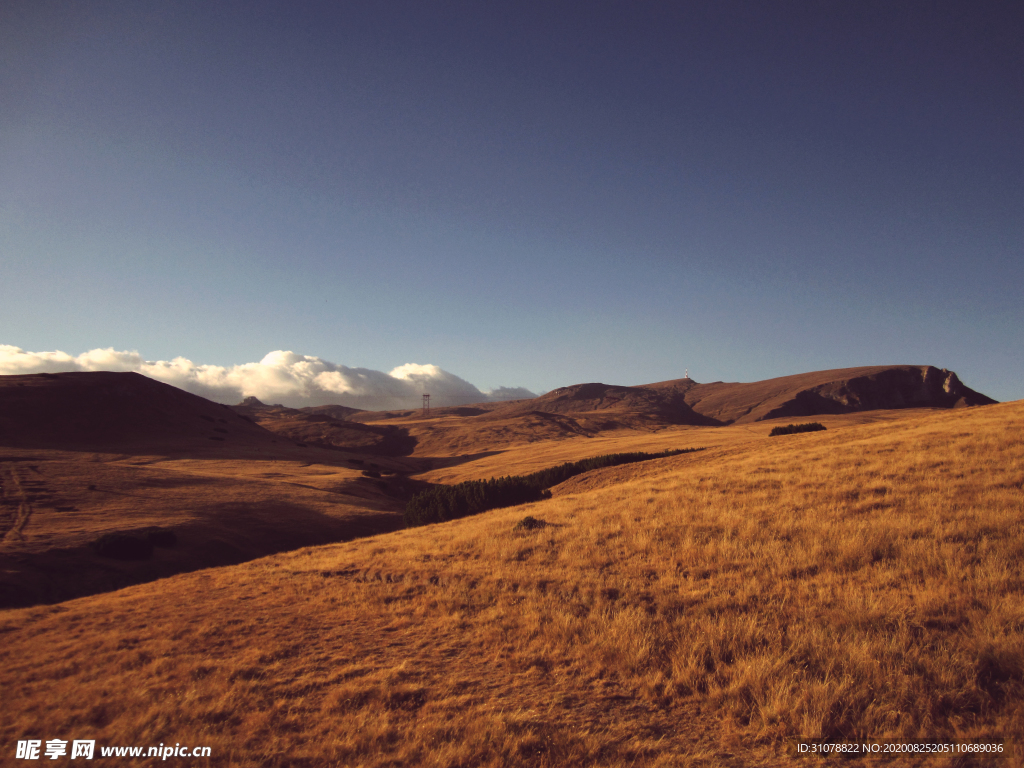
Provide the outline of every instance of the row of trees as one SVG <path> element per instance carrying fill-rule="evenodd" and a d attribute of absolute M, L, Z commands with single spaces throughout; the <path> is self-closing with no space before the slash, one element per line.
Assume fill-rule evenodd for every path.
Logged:
<path fill-rule="evenodd" d="M 595 469 L 660 458 L 703 450 L 703 448 L 676 449 L 658 453 L 635 452 L 610 454 L 568 463 L 526 475 L 501 477 L 480 481 L 469 481 L 449 486 L 437 486 L 416 494 L 408 503 L 404 515 L 407 526 L 415 526 L 461 518 L 492 509 L 541 500 L 552 496 L 548 489 L 572 477 Z"/>

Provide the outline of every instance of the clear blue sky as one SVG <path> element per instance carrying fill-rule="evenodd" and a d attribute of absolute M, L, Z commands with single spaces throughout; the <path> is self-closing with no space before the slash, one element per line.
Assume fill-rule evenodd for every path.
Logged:
<path fill-rule="evenodd" d="M 6 0 L 0 6 L 0 342 L 32 350 L 136 349 L 148 360 L 185 356 L 198 363 L 233 365 L 282 349 L 385 372 L 407 362 L 435 364 L 483 388 L 520 385 L 538 391 L 584 381 L 637 384 L 690 375 L 700 381 L 748 381 L 825 368 L 894 363 L 931 364 L 956 370 L 967 384 L 1000 400 L 1024 398 L 1024 5 L 1020 2 L 429 2 L 61 2 Z"/>

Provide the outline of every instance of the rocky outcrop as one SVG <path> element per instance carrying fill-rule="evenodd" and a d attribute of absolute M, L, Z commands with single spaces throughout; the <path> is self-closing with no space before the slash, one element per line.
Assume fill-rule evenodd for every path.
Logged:
<path fill-rule="evenodd" d="M 796 392 L 791 398 L 755 418 L 756 420 L 825 414 L 836 414 L 870 410 L 910 408 L 914 407 L 955 408 L 992 404 L 996 401 L 965 386 L 954 372 L 929 366 L 903 366 L 890 368 L 874 373 L 840 379 Z"/>
<path fill-rule="evenodd" d="M 518 409 L 552 412 L 592 420 L 605 415 L 623 425 L 644 426 L 679 424 L 707 426 L 760 421 L 768 419 L 849 413 L 858 411 L 922 407 L 952 408 L 991 404 L 994 400 L 965 386 L 953 372 L 931 366 L 906 366 L 876 366 L 819 371 L 748 383 L 717 382 L 702 384 L 687 378 L 631 387 L 596 384 L 581 384 L 557 389 L 543 396 L 495 411 L 494 416 L 504 415 Z"/>

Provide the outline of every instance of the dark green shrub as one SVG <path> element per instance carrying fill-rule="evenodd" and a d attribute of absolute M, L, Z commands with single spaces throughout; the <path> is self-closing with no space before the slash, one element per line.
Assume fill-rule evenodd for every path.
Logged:
<path fill-rule="evenodd" d="M 806 423 L 804 424 L 791 424 L 784 427 L 776 427 L 772 429 L 769 436 L 775 436 L 827 430 L 825 426 L 819 423 Z"/>
<path fill-rule="evenodd" d="M 542 500 L 551 496 L 548 489 L 574 476 L 594 469 L 688 453 L 705 449 L 694 448 L 671 450 L 654 454 L 640 452 L 611 454 L 568 463 L 527 475 L 494 478 L 484 481 L 469 481 L 450 486 L 436 486 L 414 495 L 407 505 L 404 518 L 407 525 L 414 526 L 457 519 L 492 509 Z"/>
<path fill-rule="evenodd" d="M 545 499 L 544 490 L 531 484 L 523 477 L 503 477 L 480 481 L 469 481 L 452 486 L 438 486 L 417 494 L 408 502 L 405 513 L 405 520 L 408 525 L 420 525 L 457 519 L 492 509 Z"/>

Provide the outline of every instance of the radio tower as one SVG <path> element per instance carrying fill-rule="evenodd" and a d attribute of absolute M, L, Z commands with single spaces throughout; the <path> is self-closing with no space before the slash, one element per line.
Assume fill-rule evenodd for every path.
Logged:
<path fill-rule="evenodd" d="M 430 394 L 423 394 L 422 399 L 423 405 L 422 416 L 429 416 L 430 406 Z"/>
<path fill-rule="evenodd" d="M 688 368 L 686 368 L 684 372 L 684 378 L 689 379 L 688 370 Z"/>

